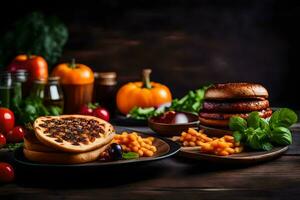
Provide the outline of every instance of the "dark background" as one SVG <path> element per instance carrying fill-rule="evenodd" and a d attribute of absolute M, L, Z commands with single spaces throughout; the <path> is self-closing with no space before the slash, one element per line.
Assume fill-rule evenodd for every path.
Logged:
<path fill-rule="evenodd" d="M 140 0 L 129 1 L 121 0 L 83 1 L 79 2 L 71 1 L 21 1 L 11 0 L 0 6 L 0 17 L 1 21 L 0 35 L 9 29 L 15 20 L 32 11 L 41 11 L 48 15 L 56 15 L 63 20 L 69 29 L 70 36 L 61 61 L 66 61 L 74 57 L 80 62 L 89 65 L 96 71 L 114 71 L 118 73 L 120 83 L 139 79 L 142 67 L 151 67 L 153 71 L 153 80 L 163 83 L 170 87 L 175 97 L 179 97 L 185 94 L 188 90 L 195 89 L 204 84 L 211 83 L 245 81 L 262 83 L 269 91 L 272 106 L 283 106 L 300 109 L 299 80 L 299 48 L 300 1 L 274 0 L 177 0 L 144 1 Z"/>

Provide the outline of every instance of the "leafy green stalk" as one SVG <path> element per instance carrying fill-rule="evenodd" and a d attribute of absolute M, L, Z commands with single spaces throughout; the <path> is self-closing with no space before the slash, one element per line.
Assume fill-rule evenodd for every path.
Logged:
<path fill-rule="evenodd" d="M 43 56 L 46 60 L 48 62 L 49 66 L 53 66 L 58 60 L 60 58 L 63 51 L 63 48 L 67 41 L 68 37 L 68 31 L 66 26 L 56 17 L 50 16 L 51 17 L 45 16 L 39 12 L 34 12 L 22 18 L 14 24 L 13 28 L 5 34 L 0 40 L 0 66 L 7 66 L 12 59 L 18 54 L 33 54 Z"/>

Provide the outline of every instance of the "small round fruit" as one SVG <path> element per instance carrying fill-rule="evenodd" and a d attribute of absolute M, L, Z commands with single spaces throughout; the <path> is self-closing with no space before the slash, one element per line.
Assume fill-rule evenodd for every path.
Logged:
<path fill-rule="evenodd" d="M 0 130 L 4 135 L 10 131 L 11 130 L 12 130 L 15 124 L 15 120 L 14 113 L 12 111 L 7 108 L 1 107 L 0 110 Z"/>
<path fill-rule="evenodd" d="M 109 148 L 108 150 L 109 156 L 111 160 L 118 160 L 122 159 L 122 155 L 123 151 L 121 145 L 114 143 L 112 143 Z"/>
<path fill-rule="evenodd" d="M 8 163 L 0 162 L 0 182 L 6 183 L 11 182 L 13 181 L 15 176 L 13 167 L 9 164 Z"/>
<path fill-rule="evenodd" d="M 85 115 L 92 115 L 93 113 L 93 109 L 91 108 L 87 105 L 83 105 L 80 109 L 80 114 Z"/>
<path fill-rule="evenodd" d="M 110 119 L 110 115 L 108 111 L 104 108 L 100 107 L 96 107 L 98 108 L 94 109 L 93 114 L 93 116 L 97 117 L 106 121 L 109 121 Z"/>
<path fill-rule="evenodd" d="M 7 141 L 13 143 L 15 143 L 22 142 L 24 138 L 24 136 L 26 132 L 26 131 L 23 127 L 19 126 L 17 126 L 12 129 L 14 130 L 9 131 L 7 134 Z"/>
<path fill-rule="evenodd" d="M 6 139 L 3 134 L 0 133 L 0 149 L 5 146 L 6 142 Z"/>

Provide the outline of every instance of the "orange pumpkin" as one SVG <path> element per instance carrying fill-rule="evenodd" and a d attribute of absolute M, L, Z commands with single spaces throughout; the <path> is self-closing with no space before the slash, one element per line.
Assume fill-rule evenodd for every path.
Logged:
<path fill-rule="evenodd" d="M 56 66 L 52 72 L 52 76 L 56 76 L 60 77 L 60 83 L 61 83 L 64 95 L 64 113 L 70 114 L 71 113 L 78 113 L 81 107 L 86 104 L 92 102 L 94 77 L 93 72 L 88 66 L 81 64 L 75 63 L 75 61 L 73 58 L 72 63 L 63 63 Z"/>
<path fill-rule="evenodd" d="M 170 91 L 168 87 L 162 84 L 154 82 L 150 82 L 150 76 L 151 70 L 146 68 L 143 72 L 143 82 L 132 82 L 128 83 L 121 87 L 117 93 L 116 100 L 117 106 L 120 112 L 124 114 L 128 114 L 131 109 L 135 107 L 157 107 L 162 104 L 167 103 L 172 101 L 172 96 Z"/>
<path fill-rule="evenodd" d="M 75 59 L 74 61 L 73 59 L 71 63 L 63 63 L 58 65 L 54 68 L 52 72 L 52 76 L 56 76 L 60 77 L 60 83 L 63 84 L 69 84 L 78 85 L 89 84 L 94 82 L 94 78 L 93 71 L 87 66 L 83 64 L 75 63 Z"/>

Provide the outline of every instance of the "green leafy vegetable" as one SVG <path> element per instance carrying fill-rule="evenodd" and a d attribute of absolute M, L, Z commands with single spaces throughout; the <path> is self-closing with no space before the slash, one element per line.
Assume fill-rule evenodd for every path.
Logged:
<path fill-rule="evenodd" d="M 23 142 L 19 143 L 9 143 L 5 145 L 5 148 L 8 148 L 9 151 L 13 151 L 17 149 L 18 149 L 18 148 L 23 146 Z"/>
<path fill-rule="evenodd" d="M 247 121 L 240 117 L 231 117 L 229 122 L 229 126 L 233 133 L 235 141 L 244 143 L 247 146 L 253 149 L 258 150 L 271 150 L 273 147 L 273 145 L 288 145 L 292 143 L 292 136 L 289 127 L 297 122 L 297 116 L 295 112 L 291 110 L 286 108 L 282 108 L 274 112 L 269 122 L 266 119 L 260 118 L 258 112 L 253 112 L 248 115 Z"/>
<path fill-rule="evenodd" d="M 128 153 L 123 153 L 122 155 L 123 159 L 129 160 L 130 159 L 135 159 L 139 158 L 139 154 L 134 152 L 126 152 Z"/>
<path fill-rule="evenodd" d="M 0 40 L 0 66 L 7 66 L 12 59 L 18 54 L 22 53 L 29 54 L 34 54 L 43 56 L 47 61 L 50 66 L 54 65 L 60 57 L 62 53 L 64 45 L 66 44 L 68 37 L 68 31 L 65 25 L 56 17 L 51 16 L 46 18 L 42 13 L 34 12 L 24 17 L 15 23 L 12 30 L 6 33 Z"/>
<path fill-rule="evenodd" d="M 271 133 L 271 139 L 273 143 L 280 145 L 288 145 L 292 143 L 292 137 L 291 133 L 289 129 L 284 127 L 277 127 L 273 129 Z"/>
<path fill-rule="evenodd" d="M 247 127 L 247 121 L 240 117 L 233 116 L 235 117 L 231 117 L 229 122 L 229 126 L 231 130 L 238 131 L 244 131 Z"/>
<path fill-rule="evenodd" d="M 205 91 L 211 86 L 209 85 L 210 86 L 205 86 L 201 88 L 194 91 L 189 91 L 187 95 L 186 95 L 180 99 L 175 99 L 173 100 L 170 108 L 168 109 L 177 111 L 190 112 L 196 114 L 198 114 L 199 110 L 203 107 L 202 106 L 204 99 Z"/>
<path fill-rule="evenodd" d="M 167 110 L 172 110 L 176 111 L 189 112 L 196 114 L 198 114 L 199 110 L 203 107 L 202 106 L 204 100 L 204 96 L 205 92 L 210 86 L 205 86 L 201 88 L 194 91 L 189 91 L 187 95 L 186 95 L 180 99 L 174 99 L 171 104 L 172 105 L 168 108 L 164 107 L 160 107 L 156 109 L 153 107 L 146 108 L 136 107 L 131 110 L 127 116 L 128 117 L 140 120 L 146 120 L 150 117 L 155 116 L 157 116 L 163 113 Z"/>
<path fill-rule="evenodd" d="M 233 134 L 234 139 L 236 142 L 240 142 L 242 139 L 242 134 L 238 131 L 234 131 Z"/>
<path fill-rule="evenodd" d="M 284 127 L 288 128 L 293 124 L 297 122 L 298 118 L 296 113 L 290 109 L 286 108 L 282 108 L 273 113 L 273 114 L 270 120 L 270 124 L 272 128 L 279 127 L 281 126 Z"/>
<path fill-rule="evenodd" d="M 248 126 L 253 128 L 255 129 L 260 127 L 260 119 L 259 114 L 256 110 L 256 112 L 251 112 L 248 117 L 247 120 L 247 124 Z"/>
<path fill-rule="evenodd" d="M 33 123 L 35 119 L 41 116 L 50 116 L 48 115 L 56 116 L 62 114 L 62 110 L 60 107 L 54 106 L 45 107 L 41 98 L 29 96 L 24 100 L 21 101 L 20 104 L 16 105 L 13 106 L 13 110 L 17 118 L 17 122 L 24 125 L 29 123 Z"/>
<path fill-rule="evenodd" d="M 155 109 L 154 107 L 144 108 L 139 107 L 135 107 L 129 112 L 130 113 L 126 116 L 132 118 L 139 120 L 146 120 L 150 117 L 155 116 L 157 116 L 161 114 L 166 110 L 162 109 Z"/>

